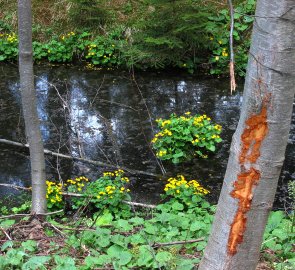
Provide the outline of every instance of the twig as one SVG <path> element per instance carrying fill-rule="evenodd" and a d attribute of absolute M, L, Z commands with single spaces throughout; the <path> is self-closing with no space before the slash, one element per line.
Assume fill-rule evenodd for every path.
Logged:
<path fill-rule="evenodd" d="M 29 187 L 25 187 L 17 186 L 9 184 L 0 183 L 0 186 L 3 186 L 11 188 L 18 190 L 22 190 L 31 191 L 31 188 Z"/>
<path fill-rule="evenodd" d="M 149 109 L 143 95 L 141 90 L 136 80 L 134 70 L 132 65 L 132 80 L 136 86 L 137 89 L 141 97 L 143 103 L 146 109 L 149 119 L 151 129 L 153 134 L 155 134 L 153 127 L 151 116 Z M 155 158 L 157 163 L 159 166 L 161 170 L 163 175 L 167 174 L 166 173 L 166 170 L 163 164 L 160 159 L 158 159 L 153 150 L 149 147 L 150 150 Z M 142 132 L 146 142 L 147 142 L 147 140 L 143 129 L 142 128 Z M 139 110 L 138 113 L 139 115 Z"/>
<path fill-rule="evenodd" d="M 65 238 L 65 234 L 59 230 L 59 228 L 51 223 L 47 222 L 43 223 L 43 225 L 45 225 L 49 227 L 52 227 L 61 237 Z"/>
<path fill-rule="evenodd" d="M 228 0 L 228 5 L 229 5 L 231 21 L 230 28 L 230 66 L 229 64 L 230 70 L 230 81 L 231 95 L 234 90 L 235 92 L 236 86 L 235 76 L 234 65 L 234 56 L 233 43 L 233 39 L 234 21 L 234 11 L 233 7 L 232 0 Z"/>
<path fill-rule="evenodd" d="M 147 172 L 139 170 L 130 169 L 123 166 L 115 165 L 98 161 L 91 160 L 83 158 L 75 157 L 59 153 L 54 152 L 47 149 L 44 149 L 44 153 L 48 155 L 57 156 L 63 158 L 80 161 L 83 162 L 96 165 L 99 166 L 112 168 L 117 169 L 121 169 L 133 174 L 138 174 L 147 175 L 155 177 L 159 177 L 160 175 L 149 172 Z M 0 139 L 0 143 L 3 143 L 16 146 L 29 148 L 29 146 L 28 144 L 24 144 L 17 142 L 4 139 Z"/>
<path fill-rule="evenodd" d="M 100 90 L 103 85 L 105 79 L 105 75 L 104 75 L 101 83 L 99 87 L 96 92 L 96 93 L 93 99 L 90 103 L 90 109 L 93 105 L 93 103 L 94 103 L 97 96 Z"/>
<path fill-rule="evenodd" d="M 30 217 L 36 215 L 33 213 L 31 214 L 17 214 L 2 216 L 0 216 L 0 219 L 14 218 L 17 217 Z M 54 211 L 55 212 L 50 212 L 46 213 L 38 214 L 38 216 L 45 216 L 52 215 L 63 212 L 63 208 L 62 210 Z"/>
<path fill-rule="evenodd" d="M 12 240 L 8 233 L 1 227 L 0 228 L 1 230 L 9 240 Z"/>
<path fill-rule="evenodd" d="M 137 206 L 146 208 L 150 208 L 153 209 L 157 207 L 156 205 L 146 204 L 134 202 L 128 201 L 123 200 L 122 202 L 129 205 L 133 206 Z"/>
<path fill-rule="evenodd" d="M 206 238 L 203 237 L 202 238 L 190 240 L 180 241 L 176 241 L 164 243 L 155 243 L 151 246 L 155 248 L 163 246 L 177 245 L 182 244 L 186 244 L 198 242 L 202 241 Z"/>
<path fill-rule="evenodd" d="M 135 202 L 127 201 L 123 200 L 122 202 L 129 205 L 133 206 L 137 206 L 141 207 L 154 209 L 158 205 L 147 204 Z M 61 196 L 62 195 L 64 196 L 75 197 L 83 197 L 88 198 L 84 194 L 68 192 L 62 192 Z M 31 191 L 31 188 L 27 188 L 13 185 L 7 184 L 0 184 L 0 186 L 5 186 L 16 189 L 22 189 L 27 191 Z M 51 214 L 53 214 L 57 212 L 61 212 L 62 211 L 57 211 L 55 212 L 51 212 Z M 47 215 L 50 213 L 45 213 L 47 214 L 43 214 L 43 215 Z M 27 215 L 31 215 L 29 214 L 24 214 Z"/>

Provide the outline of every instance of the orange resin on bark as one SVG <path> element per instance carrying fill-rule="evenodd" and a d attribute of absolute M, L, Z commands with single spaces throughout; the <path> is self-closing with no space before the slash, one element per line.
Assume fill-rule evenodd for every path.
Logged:
<path fill-rule="evenodd" d="M 238 209 L 231 227 L 228 243 L 228 251 L 230 255 L 234 255 L 237 251 L 238 244 L 242 243 L 247 221 L 246 213 L 250 210 L 253 194 L 253 188 L 258 182 L 260 178 L 260 171 L 251 166 L 255 164 L 260 155 L 260 149 L 262 142 L 267 134 L 268 130 L 267 119 L 267 111 L 266 107 L 263 107 L 260 113 L 249 118 L 246 122 L 246 128 L 241 136 L 242 146 L 239 158 L 239 162 L 241 165 L 241 172 L 238 174 L 237 179 L 234 183 L 234 188 L 230 196 L 239 200 Z M 245 170 L 246 165 L 251 169 Z"/>

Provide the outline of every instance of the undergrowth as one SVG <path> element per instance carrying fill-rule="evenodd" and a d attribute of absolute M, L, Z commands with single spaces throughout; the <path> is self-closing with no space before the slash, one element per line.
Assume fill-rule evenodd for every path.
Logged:
<path fill-rule="evenodd" d="M 55 216 L 49 216 L 42 221 L 25 217 L 20 221 L 12 218 L 0 219 L 1 230 L 0 235 L 1 244 L 0 269 L 4 270 L 19 269 L 29 270 L 36 269 L 53 269 L 58 270 L 77 269 L 81 270 L 102 269 L 173 269 L 185 270 L 195 268 L 199 263 L 208 238 L 216 207 L 207 202 L 204 196 L 208 193 L 206 189 L 200 187 L 195 180 L 187 181 L 182 175 L 174 179 L 170 179 L 164 189 L 163 198 L 164 202 L 153 208 L 124 208 L 130 214 L 122 216 L 117 211 L 99 204 L 96 209 L 86 215 L 78 211 L 74 216 L 59 214 Z M 274 270 L 283 270 L 294 269 L 293 243 L 294 236 L 291 218 L 281 211 L 273 211 L 270 216 L 265 232 L 261 253 L 263 259 L 271 264 Z M 73 186 L 72 192 L 82 192 L 82 184 L 87 183 L 86 178 L 79 177 L 66 182 Z M 115 173 L 110 171 L 104 174 L 104 181 L 111 177 L 121 177 L 121 171 Z M 18 208 L 13 210 L 15 214 L 30 208 L 30 202 Z M 93 190 L 93 195 L 102 191 L 98 188 Z M 185 192 L 190 189 L 199 191 L 197 192 Z M 11 210 L 5 209 L 5 215 Z M 191 187 L 187 183 L 193 181 Z M 114 196 L 110 192 L 107 197 Z M 108 188 L 108 192 L 113 189 Z"/>
<path fill-rule="evenodd" d="M 190 73 L 199 72 L 216 75 L 228 74 L 229 54 L 229 27 L 230 21 L 228 8 L 225 2 L 210 4 L 200 0 L 185 0 L 177 1 L 163 0 L 157 1 L 153 0 L 139 1 L 116 0 L 111 6 L 108 0 L 98 1 L 90 1 L 64 0 L 58 4 L 52 0 L 41 1 L 33 0 L 33 29 L 34 53 L 36 61 L 62 62 L 85 61 L 88 68 L 107 67 L 135 68 L 143 70 L 173 68 L 182 69 Z M 235 2 L 235 29 L 233 33 L 236 58 L 235 63 L 237 74 L 243 77 L 245 70 L 255 7 L 255 0 L 240 0 Z M 17 32 L 16 5 L 13 1 L 1 0 L 0 5 L 1 12 L 0 17 L 0 61 L 15 61 L 17 56 L 17 40 L 11 43 L 6 40 L 6 34 L 13 35 Z M 42 14 L 47 14 L 46 18 Z"/>

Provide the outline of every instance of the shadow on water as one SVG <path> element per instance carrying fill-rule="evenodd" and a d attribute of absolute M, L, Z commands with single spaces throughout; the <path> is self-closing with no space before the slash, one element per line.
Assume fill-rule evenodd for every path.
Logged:
<path fill-rule="evenodd" d="M 120 164 L 132 169 L 148 171 L 154 173 L 161 173 L 150 147 L 150 141 L 153 136 L 153 128 L 156 132 L 155 118 L 167 118 L 172 113 L 181 114 L 188 111 L 200 114 L 206 113 L 216 122 L 223 126 L 222 143 L 215 154 L 206 160 L 198 160 L 178 166 L 163 163 L 169 175 L 183 174 L 191 179 L 199 179 L 202 184 L 211 190 L 210 200 L 216 203 L 220 191 L 229 153 L 230 142 L 238 121 L 242 98 L 241 86 L 233 95 L 229 94 L 227 79 L 204 79 L 186 75 L 166 73 L 141 73 L 136 76 L 137 84 L 132 81 L 130 75 L 124 72 L 104 72 L 81 70 L 76 67 L 39 67 L 35 69 L 38 100 L 38 110 L 45 147 L 50 150 L 78 157 L 82 157 L 114 164 Z M 0 85 L 0 138 L 25 142 L 24 125 L 21 113 L 18 72 L 16 67 L 4 65 L 0 67 L 1 80 Z M 0 144 L 0 182 L 29 187 L 30 170 L 27 150 Z M 97 179 L 105 168 L 61 159 L 46 157 L 48 179 L 65 179 L 83 174 L 92 179 Z M 152 203 L 158 202 L 165 181 L 142 175 L 132 175 L 131 182 L 133 200 Z M 286 190 L 287 182 L 295 178 L 294 160 L 295 146 L 295 112 L 293 112 L 291 131 L 284 165 L 281 175 L 275 205 L 278 209 L 286 206 Z M 0 187 L 0 196 L 19 192 Z M 147 105 L 151 118 L 151 122 L 145 106 Z"/>

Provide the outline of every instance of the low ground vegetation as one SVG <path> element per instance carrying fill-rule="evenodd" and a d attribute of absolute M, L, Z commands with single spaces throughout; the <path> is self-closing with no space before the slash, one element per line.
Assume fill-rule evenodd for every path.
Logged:
<path fill-rule="evenodd" d="M 93 69 L 106 68 L 159 69 L 176 68 L 192 73 L 196 72 L 215 75 L 228 74 L 229 56 L 229 26 L 230 18 L 226 1 L 207 3 L 209 1 L 193 0 L 169 1 L 165 0 L 157 1 L 152 0 L 142 1 L 122 0 L 112 4 L 107 0 L 99 1 L 85 0 L 81 1 L 73 0 L 64 0 L 61 5 L 52 0 L 42 1 L 34 0 L 33 5 L 34 20 L 33 27 L 34 51 L 34 58 L 37 63 L 44 61 L 56 63 L 82 62 L 89 68 Z M 246 66 L 255 6 L 255 0 L 235 1 L 235 29 L 233 33 L 236 59 L 236 71 L 240 76 L 244 76 Z M 17 45 L 16 2 L 3 0 L 0 3 L 1 12 L 0 17 L 0 61 L 16 61 L 18 52 Z M 47 14 L 49 18 L 45 19 L 43 14 Z"/>
<path fill-rule="evenodd" d="M 49 216 L 44 220 L 35 219 L 31 216 L 20 218 L 16 216 L 0 220 L 1 229 L 0 234 L 1 247 L 0 268 L 4 270 L 19 269 L 54 269 L 58 270 L 75 269 L 87 270 L 94 269 L 193 269 L 199 262 L 206 244 L 215 210 L 215 206 L 207 202 L 205 195 L 210 192 L 199 184 L 198 180 L 187 180 L 183 174 L 167 179 L 163 189 L 163 201 L 153 209 L 147 208 L 135 208 L 124 203 L 123 200 L 129 200 L 128 189 L 129 180 L 122 170 L 111 172 L 106 172 L 96 181 L 90 183 L 86 177 L 79 177 L 67 180 L 64 187 L 52 181 L 47 181 L 47 200 L 52 210 L 64 209 L 63 214 L 59 213 L 54 216 Z M 291 269 L 294 262 L 293 253 L 294 249 L 292 245 L 294 241 L 293 226 L 290 216 L 281 211 L 274 211 L 270 215 L 264 238 L 261 254 L 261 259 L 269 269 Z M 9 210 L 2 207 L 1 212 L 6 215 L 13 210 L 15 214 L 29 210 L 30 202 Z M 75 194 L 83 195 L 83 197 L 68 197 L 68 192 Z"/>

